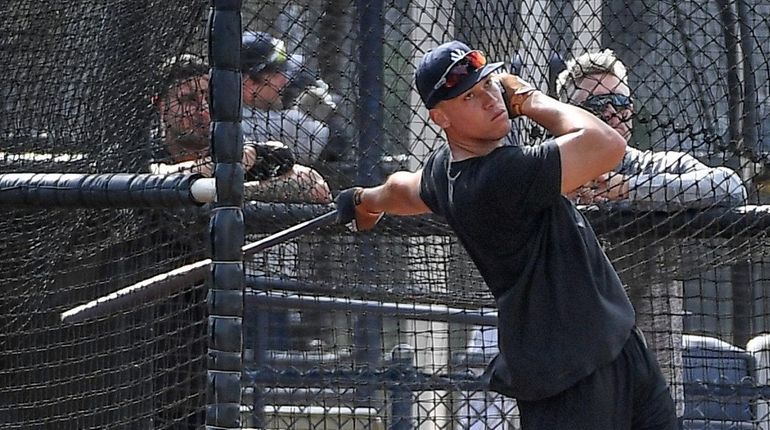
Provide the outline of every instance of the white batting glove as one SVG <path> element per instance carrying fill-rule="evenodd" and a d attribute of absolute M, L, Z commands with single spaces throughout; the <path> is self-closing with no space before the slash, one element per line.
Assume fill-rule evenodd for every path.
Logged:
<path fill-rule="evenodd" d="M 316 80 L 314 84 L 307 87 L 300 95 L 297 99 L 297 103 L 300 109 L 318 121 L 325 121 L 336 109 L 336 104 L 333 100 L 327 83 L 322 80 Z"/>

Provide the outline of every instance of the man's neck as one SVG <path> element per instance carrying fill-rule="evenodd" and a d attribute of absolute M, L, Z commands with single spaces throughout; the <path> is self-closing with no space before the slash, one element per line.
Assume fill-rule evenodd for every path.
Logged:
<path fill-rule="evenodd" d="M 245 78 L 244 84 L 242 88 L 243 94 L 243 104 L 246 108 L 263 110 L 264 111 L 269 110 L 269 103 L 256 95 L 256 90 L 257 86 L 255 82 L 250 78 Z"/>
<path fill-rule="evenodd" d="M 465 142 L 455 141 L 448 139 L 449 148 L 452 157 L 452 161 L 460 161 L 471 158 L 480 157 L 487 155 L 499 147 L 503 146 L 503 140 L 482 142 Z"/>
<path fill-rule="evenodd" d="M 167 134 L 164 139 L 164 143 L 168 154 L 175 163 L 185 161 L 195 160 L 206 155 L 208 152 L 208 139 L 194 142 L 181 142 L 179 139 Z"/>
<path fill-rule="evenodd" d="M 272 106 L 271 104 L 267 103 L 262 100 L 255 100 L 255 103 L 251 106 L 255 109 L 258 109 L 264 111 L 275 110 L 279 110 Z"/>
<path fill-rule="evenodd" d="M 251 95 L 247 96 L 244 92 L 244 97 L 243 104 L 246 108 L 251 110 L 255 109 L 263 111 L 271 110 L 269 104 L 258 98 Z"/>

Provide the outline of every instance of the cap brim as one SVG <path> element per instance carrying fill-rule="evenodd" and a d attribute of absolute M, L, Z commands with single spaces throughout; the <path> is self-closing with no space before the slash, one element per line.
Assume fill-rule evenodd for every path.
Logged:
<path fill-rule="evenodd" d="M 449 90 L 442 99 L 447 100 L 458 96 L 470 89 L 493 72 L 504 66 L 503 62 L 489 63 L 475 72 L 466 79 L 465 79 L 458 85 Z"/>
<path fill-rule="evenodd" d="M 280 65 L 280 71 L 285 73 L 290 79 L 298 75 L 301 71 L 303 67 L 304 62 L 302 57 L 296 54 L 288 56 L 286 60 Z"/>

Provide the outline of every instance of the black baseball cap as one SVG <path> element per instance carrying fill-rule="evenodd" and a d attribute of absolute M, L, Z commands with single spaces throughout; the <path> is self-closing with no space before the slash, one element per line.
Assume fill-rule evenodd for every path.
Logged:
<path fill-rule="evenodd" d="M 471 88 L 477 83 L 505 64 L 501 62 L 488 64 L 484 55 L 481 51 L 473 50 L 462 42 L 455 40 L 440 45 L 424 55 L 415 73 L 415 79 L 417 88 L 422 100 L 429 109 L 433 108 L 438 102 L 456 97 Z"/>
<path fill-rule="evenodd" d="M 290 67 L 289 62 L 289 56 L 287 52 L 283 41 L 274 37 L 267 33 L 263 32 L 245 31 L 242 36 L 241 51 L 241 71 L 251 76 L 255 76 L 264 69 L 270 68 L 277 71 L 285 71 Z"/>

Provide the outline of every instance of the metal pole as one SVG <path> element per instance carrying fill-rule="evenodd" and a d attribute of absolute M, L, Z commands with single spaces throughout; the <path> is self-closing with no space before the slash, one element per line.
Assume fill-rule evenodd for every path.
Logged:
<path fill-rule="evenodd" d="M 383 0 L 356 0 L 359 26 L 359 103 L 357 119 L 360 131 L 358 145 L 357 182 L 361 185 L 376 185 L 383 181 L 383 175 L 379 165 L 382 154 L 383 130 L 383 98 L 384 60 L 383 47 L 384 27 Z M 379 364 L 382 327 L 380 318 L 364 315 L 357 317 L 354 327 L 354 358 L 357 366 L 375 367 Z M 364 273 L 374 274 L 378 272 L 376 253 L 375 238 L 368 237 L 363 240 L 359 256 Z M 370 404 L 375 394 L 370 386 L 361 386 L 356 391 L 357 400 L 363 404 Z"/>
<path fill-rule="evenodd" d="M 727 69 L 726 73 L 727 79 L 728 125 L 727 146 L 737 155 L 743 151 L 743 137 L 742 132 L 743 110 L 744 106 L 743 102 L 742 59 L 738 18 L 737 12 L 733 2 L 728 0 L 718 0 L 726 50 Z"/>
<path fill-rule="evenodd" d="M 407 384 L 394 384 L 391 389 L 391 422 L 388 428 L 390 430 L 411 430 L 414 426 L 414 418 L 412 412 L 414 400 L 414 396 Z M 391 365 L 397 369 L 404 378 L 408 380 L 415 373 L 415 350 L 410 344 L 399 344 L 394 347 L 391 352 Z"/>
<path fill-rule="evenodd" d="M 357 182 L 362 185 L 377 185 L 382 181 L 383 177 L 379 164 L 383 151 L 383 92 L 384 66 L 383 39 L 384 35 L 383 8 L 383 0 L 357 0 L 357 6 L 359 25 L 359 58 L 360 62 L 359 79 L 359 103 L 357 119 L 359 123 Z"/>
<path fill-rule="evenodd" d="M 388 302 L 369 300 L 360 300 L 312 295 L 293 294 L 288 290 L 277 290 L 280 286 L 280 281 L 260 285 L 263 286 L 270 285 L 270 291 L 247 292 L 245 299 L 249 307 L 269 308 L 281 308 L 312 309 L 320 311 L 353 313 L 364 314 L 370 317 L 379 316 L 385 316 L 397 318 L 405 318 L 424 321 L 451 322 L 460 324 L 492 326 L 497 326 L 497 313 L 475 310 L 449 307 L 444 305 Z"/>
<path fill-rule="evenodd" d="M 732 287 L 733 319 L 734 317 L 732 343 L 741 346 L 746 345 L 753 335 L 751 327 L 753 302 L 752 281 L 752 266 L 750 262 L 742 262 L 730 266 L 730 279 Z"/>
<path fill-rule="evenodd" d="M 742 133 L 744 148 L 755 160 L 760 154 L 758 131 L 759 122 L 758 105 L 758 95 L 756 81 L 756 74 L 753 60 L 756 51 L 755 38 L 753 31 L 750 25 L 752 18 L 752 12 L 744 0 L 737 0 L 737 10 L 740 33 L 740 41 L 742 53 L 743 71 L 743 112 Z"/>

